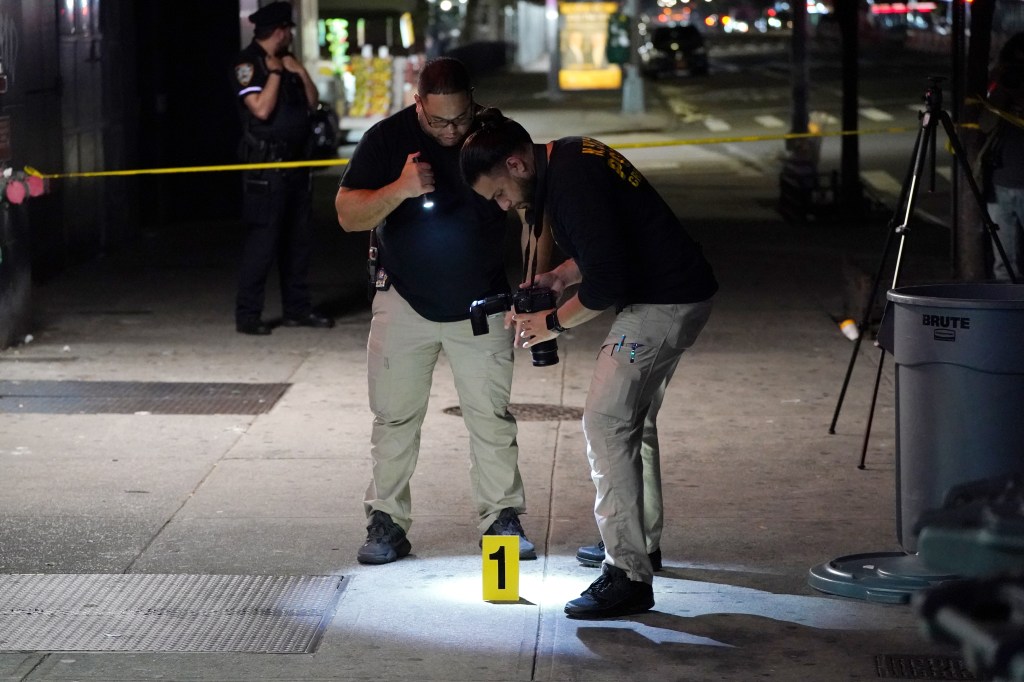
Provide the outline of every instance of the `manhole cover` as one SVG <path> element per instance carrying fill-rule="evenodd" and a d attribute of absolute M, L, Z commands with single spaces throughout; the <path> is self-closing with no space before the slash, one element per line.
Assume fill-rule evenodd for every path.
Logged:
<path fill-rule="evenodd" d="M 219 414 L 241 414 L 254 415 L 268 412 L 288 388 L 289 384 L 95 381 L 0 381 L 0 413 L 93 414 L 133 414 L 137 413 L 206 415 Z"/>
<path fill-rule="evenodd" d="M 919 680 L 976 680 L 981 679 L 967 669 L 963 659 L 955 657 L 887 654 L 876 656 L 876 665 L 879 678 L 886 679 Z"/>
<path fill-rule="evenodd" d="M 512 402 L 509 406 L 509 410 L 519 421 L 566 421 L 581 420 L 583 415 L 583 408 L 569 407 L 549 404 L 529 403 L 516 404 Z M 455 416 L 462 416 L 461 408 L 457 406 L 444 408 L 443 413 Z"/>
<path fill-rule="evenodd" d="M 333 616 L 342 590 L 342 576 L 284 576 L 149 574 L 15 574 L 0 576 L 0 651 L 143 651 L 289 653 L 313 653 Z"/>

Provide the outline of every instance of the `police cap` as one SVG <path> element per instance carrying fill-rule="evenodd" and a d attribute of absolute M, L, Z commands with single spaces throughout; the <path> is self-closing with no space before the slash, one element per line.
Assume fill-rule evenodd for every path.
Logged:
<path fill-rule="evenodd" d="M 285 26 L 294 26 L 292 19 L 292 5 L 288 2 L 280 1 L 276 1 L 262 7 L 257 11 L 249 16 L 249 21 L 257 27 L 268 26 L 268 27 Z"/>

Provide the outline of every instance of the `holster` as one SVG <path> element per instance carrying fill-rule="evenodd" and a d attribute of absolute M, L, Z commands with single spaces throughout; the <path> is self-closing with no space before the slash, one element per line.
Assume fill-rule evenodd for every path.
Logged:
<path fill-rule="evenodd" d="M 376 292 L 376 285 L 378 265 L 378 250 L 376 236 L 376 227 L 370 231 L 367 264 L 367 294 L 368 300 L 372 302 Z"/>
<path fill-rule="evenodd" d="M 257 138 L 250 131 L 245 131 L 239 145 L 239 157 L 243 163 L 265 163 L 296 160 L 302 155 L 296 146 L 287 143 Z"/>

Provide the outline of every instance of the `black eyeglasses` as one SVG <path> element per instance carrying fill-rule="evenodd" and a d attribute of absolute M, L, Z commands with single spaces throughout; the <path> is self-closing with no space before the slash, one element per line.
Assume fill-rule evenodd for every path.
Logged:
<path fill-rule="evenodd" d="M 468 109 L 460 115 L 452 119 L 448 119 L 429 115 L 421 104 L 425 119 L 428 126 L 435 129 L 443 129 L 448 127 L 459 128 L 467 125 L 472 122 L 474 115 L 474 111 L 475 105 L 471 99 Z"/>

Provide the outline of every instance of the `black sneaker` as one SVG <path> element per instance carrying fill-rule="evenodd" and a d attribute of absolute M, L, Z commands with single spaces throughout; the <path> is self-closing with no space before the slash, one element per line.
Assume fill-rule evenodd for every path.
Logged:
<path fill-rule="evenodd" d="M 236 319 L 236 332 L 249 335 L 268 335 L 272 333 L 272 329 L 270 325 L 258 318 Z"/>
<path fill-rule="evenodd" d="M 392 520 L 389 514 L 376 510 L 371 513 L 370 522 L 367 528 L 368 533 L 366 542 L 360 547 L 356 558 L 362 564 L 383 564 L 392 562 L 409 554 L 411 550 L 411 545 L 407 538 L 404 530 Z"/>
<path fill-rule="evenodd" d="M 564 610 L 569 618 L 580 619 L 591 619 L 615 617 L 645 612 L 654 607 L 654 602 L 652 586 L 644 582 L 630 580 L 624 570 L 605 564 L 602 569 L 602 573 L 580 597 L 565 604 Z"/>
<path fill-rule="evenodd" d="M 602 566 L 605 558 L 605 546 L 603 540 L 595 545 L 580 547 L 577 552 L 576 557 L 580 564 L 587 567 L 597 568 Z M 648 554 L 654 572 L 658 572 L 663 569 L 662 558 L 662 554 L 659 548 Z"/>
<path fill-rule="evenodd" d="M 507 536 L 516 535 L 520 536 L 519 545 L 519 560 L 532 560 L 537 558 L 534 544 L 528 540 L 523 529 L 518 517 L 518 513 L 512 508 L 505 508 L 500 513 L 498 517 L 484 533 L 484 535 L 494 535 Z"/>
<path fill-rule="evenodd" d="M 292 317 L 284 316 L 282 324 L 286 327 L 306 327 L 326 329 L 327 328 L 333 328 L 335 323 L 333 319 L 312 312 L 296 317 Z"/>

